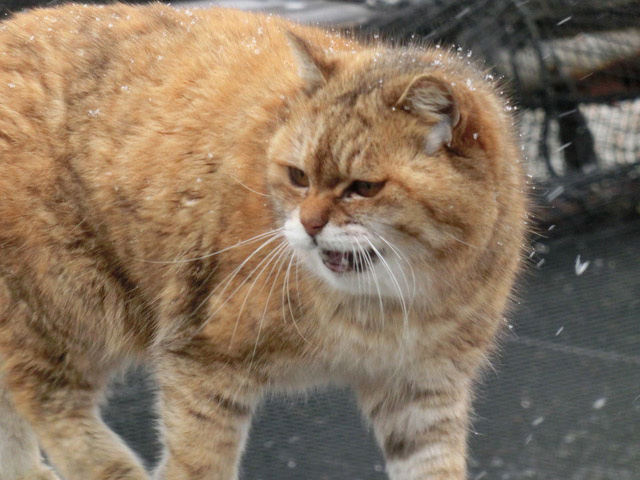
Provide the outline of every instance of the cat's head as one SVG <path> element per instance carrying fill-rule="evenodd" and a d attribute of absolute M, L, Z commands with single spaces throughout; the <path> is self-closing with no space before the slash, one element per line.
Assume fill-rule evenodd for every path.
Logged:
<path fill-rule="evenodd" d="M 456 56 L 440 51 L 402 50 L 369 50 L 329 54 L 293 35 L 290 40 L 303 86 L 301 95 L 291 104 L 289 118 L 276 134 L 269 149 L 269 188 L 287 240 L 304 266 L 334 288 L 351 294 L 410 299 L 417 295 L 428 295 L 433 285 L 463 274 L 470 263 L 498 243 L 518 242 L 523 211 L 517 153 L 511 137 L 512 126 L 500 100 L 483 78 Z M 495 225 L 503 221 L 517 238 L 506 238 L 506 230 Z"/>

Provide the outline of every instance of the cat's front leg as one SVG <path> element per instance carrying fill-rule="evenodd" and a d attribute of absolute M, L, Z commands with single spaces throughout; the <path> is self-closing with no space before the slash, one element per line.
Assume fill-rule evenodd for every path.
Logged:
<path fill-rule="evenodd" d="M 361 407 L 373 424 L 375 435 L 386 459 L 387 471 L 391 480 L 462 480 L 466 478 L 466 438 L 470 391 L 470 382 L 461 380 L 456 387 L 422 387 L 415 385 L 405 385 L 399 388 L 372 387 L 368 386 L 359 389 L 358 394 Z"/>
<path fill-rule="evenodd" d="M 16 411 L 7 389 L 3 385 L 2 376 L 0 373 L 0 480 L 59 480 L 52 470 L 45 465 L 42 459 L 38 443 L 32 428 Z"/>
<path fill-rule="evenodd" d="M 253 411 L 257 402 L 255 383 L 245 372 L 234 369 L 228 363 L 213 361 L 202 353 L 186 350 L 165 354 L 158 368 L 158 379 L 160 387 L 160 400 L 159 404 L 164 445 L 163 457 L 154 475 L 154 480 L 236 480 L 238 475 L 238 465 L 247 437 Z"/>

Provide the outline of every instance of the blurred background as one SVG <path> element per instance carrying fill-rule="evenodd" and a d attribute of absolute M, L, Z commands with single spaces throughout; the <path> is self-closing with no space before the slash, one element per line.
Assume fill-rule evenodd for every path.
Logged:
<path fill-rule="evenodd" d="M 531 239 L 528 270 L 518 285 L 519 298 L 493 371 L 488 371 L 478 392 L 470 441 L 470 479 L 607 480 L 640 480 L 640 2 L 636 0 L 403 0 L 328 1 L 322 0 L 226 0 L 173 2 L 176 7 L 196 9 L 215 5 L 270 12 L 298 21 L 354 31 L 356 35 L 451 45 L 487 69 L 488 74 L 502 79 L 517 118 L 536 208 L 530 220 L 539 233 Z M 242 480 L 358 480 L 386 478 L 382 458 L 348 391 L 311 393 L 302 398 L 273 398 L 259 409 L 242 467 Z M 152 466 L 158 454 L 152 408 L 153 386 L 145 372 L 136 372 L 117 384 L 104 411 L 105 418 Z M 55 1 L 0 1 L 0 12 L 5 17 L 25 7 L 62 3 Z"/>

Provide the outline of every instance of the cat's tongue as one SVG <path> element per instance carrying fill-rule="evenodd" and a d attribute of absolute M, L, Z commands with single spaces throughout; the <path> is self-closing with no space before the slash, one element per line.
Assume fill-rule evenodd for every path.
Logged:
<path fill-rule="evenodd" d="M 324 265 L 335 273 L 344 273 L 354 271 L 361 273 L 366 271 L 368 267 L 377 261 L 379 253 L 373 250 L 368 250 L 363 253 L 344 252 L 329 250 L 321 250 L 321 257 Z"/>
<path fill-rule="evenodd" d="M 351 254 L 347 252 L 331 251 L 323 251 L 323 263 L 331 270 L 335 272 L 341 273 L 349 271 L 353 269 L 351 258 Z"/>

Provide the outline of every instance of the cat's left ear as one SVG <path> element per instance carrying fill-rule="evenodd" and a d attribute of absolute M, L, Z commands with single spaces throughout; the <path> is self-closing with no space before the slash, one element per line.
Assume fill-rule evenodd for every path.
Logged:
<path fill-rule="evenodd" d="M 430 155 L 434 153 L 444 145 L 451 146 L 454 129 L 460 122 L 460 110 L 458 101 L 449 83 L 439 78 L 426 74 L 414 77 L 394 104 L 395 108 L 407 111 L 432 123 L 425 140 L 425 152 Z"/>
<path fill-rule="evenodd" d="M 327 81 L 335 71 L 336 63 L 326 58 L 319 48 L 297 35 L 289 31 L 284 31 L 285 34 L 291 48 L 292 53 L 297 66 L 299 75 L 304 82 L 307 93 L 311 93 L 326 84 Z"/>

